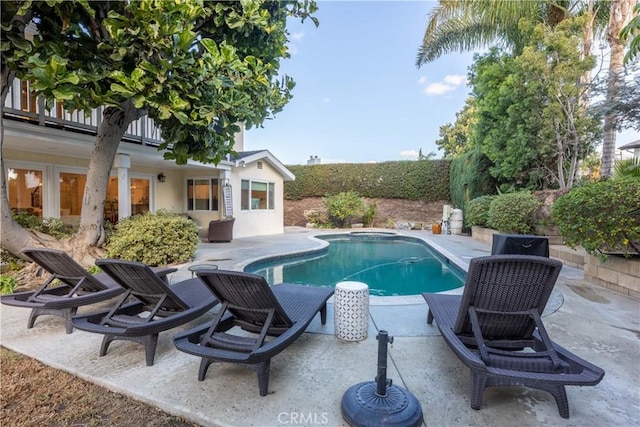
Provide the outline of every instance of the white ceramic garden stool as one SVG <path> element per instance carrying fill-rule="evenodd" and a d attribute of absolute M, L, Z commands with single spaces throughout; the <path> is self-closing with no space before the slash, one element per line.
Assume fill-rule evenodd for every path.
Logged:
<path fill-rule="evenodd" d="M 334 316 L 335 334 L 338 339 L 349 341 L 361 341 L 367 339 L 368 335 L 369 319 L 369 289 L 367 284 L 361 282 L 349 281 L 344 281 L 336 284 L 334 295 Z"/>

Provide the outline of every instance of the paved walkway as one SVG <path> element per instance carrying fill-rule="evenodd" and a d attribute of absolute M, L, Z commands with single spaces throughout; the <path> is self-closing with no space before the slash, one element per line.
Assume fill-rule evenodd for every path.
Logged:
<path fill-rule="evenodd" d="M 332 308 L 329 304 L 329 323 L 323 327 L 317 318 L 299 340 L 272 360 L 269 396 L 259 397 L 256 374 L 247 368 L 226 364 L 212 365 L 204 382 L 197 382 L 199 359 L 174 349 L 171 339 L 174 333 L 201 323 L 202 319 L 171 332 L 161 333 L 154 366 L 146 367 L 142 349 L 134 343 L 114 341 L 105 357 L 97 357 L 102 336 L 78 331 L 65 335 L 62 319 L 43 316 L 30 331 L 26 329 L 28 310 L 0 305 L 0 345 L 119 392 L 152 404 L 168 412 L 186 417 L 205 426 L 247 426 L 346 425 L 340 414 L 340 402 L 345 391 L 354 384 L 375 379 L 377 358 L 377 330 L 387 330 L 395 340 L 389 349 L 388 376 L 397 385 L 408 389 L 421 403 L 426 426 L 488 425 L 503 426 L 536 426 L 540 425 L 579 426 L 640 426 L 640 302 L 584 281 L 581 270 L 564 267 L 544 319 L 553 339 L 606 371 L 603 381 L 595 387 L 567 387 L 571 416 L 568 421 L 559 417 L 553 397 L 544 392 L 518 387 L 497 387 L 486 390 L 481 411 L 472 410 L 469 405 L 470 372 L 448 348 L 434 326 L 426 325 L 427 306 L 421 298 L 372 297 L 369 339 L 358 343 L 341 342 L 333 336 Z M 319 232 L 300 228 L 289 228 L 282 235 L 237 239 L 229 243 L 204 243 L 199 246 L 194 263 L 211 262 L 228 269 L 240 269 L 250 261 L 269 255 L 293 252 L 316 247 L 322 243 L 310 236 Z M 468 237 L 437 235 L 424 231 L 405 231 L 401 233 L 425 239 L 454 262 L 464 267 L 472 257 L 488 255 L 491 248 Z M 171 278 L 172 283 L 191 276 L 185 264 Z"/>

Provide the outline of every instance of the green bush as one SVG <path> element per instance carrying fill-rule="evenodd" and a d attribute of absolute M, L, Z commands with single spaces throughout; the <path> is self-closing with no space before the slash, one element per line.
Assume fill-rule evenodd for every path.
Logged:
<path fill-rule="evenodd" d="M 322 209 L 312 209 L 308 210 L 304 210 L 303 214 L 307 222 L 318 227 L 328 226 L 329 221 L 326 210 Z"/>
<path fill-rule="evenodd" d="M 590 183 L 578 188 L 574 188 L 568 193 L 559 198 L 555 203 L 552 210 L 552 218 L 558 226 L 561 235 L 565 243 L 571 247 L 582 246 L 588 253 L 592 254 L 612 250 L 626 254 L 640 253 L 640 180 L 636 178 L 623 178 Z"/>
<path fill-rule="evenodd" d="M 75 232 L 76 227 L 65 224 L 60 218 L 43 218 L 24 212 L 14 213 L 12 214 L 14 221 L 23 227 L 29 229 L 44 233 L 56 238 L 60 239 L 71 236 Z"/>
<path fill-rule="evenodd" d="M 492 164 L 490 160 L 484 155 L 479 146 L 451 160 L 449 176 L 450 176 L 449 185 L 450 199 L 454 207 L 463 209 L 467 202 L 483 195 L 494 194 L 498 183 L 491 175 L 489 171 Z"/>
<path fill-rule="evenodd" d="M 0 275 L 0 294 L 4 295 L 7 294 L 12 294 L 17 284 L 17 280 L 16 277 L 7 275 L 8 274 Z"/>
<path fill-rule="evenodd" d="M 351 191 L 325 197 L 324 196 L 323 201 L 330 223 L 335 226 L 340 228 L 349 226 L 353 219 L 362 217 L 365 209 L 364 200 L 356 192 Z"/>
<path fill-rule="evenodd" d="M 497 196 L 493 195 L 487 195 L 478 197 L 466 203 L 464 213 L 464 219 L 466 226 L 473 226 L 488 227 L 488 220 L 490 205 Z"/>
<path fill-rule="evenodd" d="M 525 234 L 530 233 L 533 225 L 533 215 L 540 203 L 532 193 L 527 191 L 522 191 L 518 192 L 502 194 L 495 197 L 490 206 L 488 217 L 488 226 L 504 233 Z"/>
<path fill-rule="evenodd" d="M 199 241 L 197 225 L 190 219 L 165 211 L 159 211 L 155 213 L 146 213 L 141 216 L 136 216 L 123 219 L 117 225 L 107 244 L 107 257 L 142 262 L 152 266 L 160 266 L 168 264 L 186 262 L 194 258 Z"/>
<path fill-rule="evenodd" d="M 364 227 L 373 227 L 374 225 L 375 218 L 377 211 L 377 203 L 374 201 L 365 208 L 362 219 Z"/>

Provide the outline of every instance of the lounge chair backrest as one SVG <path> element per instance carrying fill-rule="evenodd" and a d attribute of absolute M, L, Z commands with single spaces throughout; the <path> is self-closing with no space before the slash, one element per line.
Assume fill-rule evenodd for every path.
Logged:
<path fill-rule="evenodd" d="M 184 302 L 180 297 L 175 294 L 165 282 L 144 263 L 112 259 L 100 259 L 95 262 L 100 268 L 145 305 L 149 307 L 155 307 L 161 302 L 160 311 L 179 311 L 188 309 L 189 305 Z"/>
<path fill-rule="evenodd" d="M 52 274 L 61 281 L 73 287 L 81 280 L 83 280 L 79 290 L 86 292 L 96 292 L 104 290 L 108 288 L 85 269 L 66 253 L 60 250 L 43 248 L 28 248 L 21 251 L 23 253 L 47 271 Z"/>
<path fill-rule="evenodd" d="M 535 328 L 535 323 L 531 317 L 526 315 L 507 315 L 507 313 L 522 312 L 535 309 L 542 314 L 562 267 L 562 262 L 550 258 L 527 255 L 496 255 L 471 259 L 460 308 L 454 328 L 454 334 L 472 335 L 472 329 L 468 314 L 468 307 L 472 306 L 479 311 L 479 321 L 484 338 L 492 340 L 507 339 L 529 339 Z M 491 311 L 496 313 L 482 313 L 483 310 Z"/>
<path fill-rule="evenodd" d="M 274 314 L 271 324 L 272 328 L 290 328 L 293 323 L 271 290 L 269 285 L 263 277 L 258 275 L 233 271 L 217 270 L 197 272 L 198 277 L 206 284 L 221 303 L 227 302 L 230 306 L 229 311 L 240 321 L 248 324 L 263 325 L 267 318 L 267 310 L 273 310 Z"/>

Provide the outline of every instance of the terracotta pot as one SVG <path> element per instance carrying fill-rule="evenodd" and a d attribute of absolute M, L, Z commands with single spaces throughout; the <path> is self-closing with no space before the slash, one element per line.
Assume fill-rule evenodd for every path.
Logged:
<path fill-rule="evenodd" d="M 432 233 L 435 234 L 441 234 L 441 224 L 437 223 L 433 224 L 432 225 Z"/>

